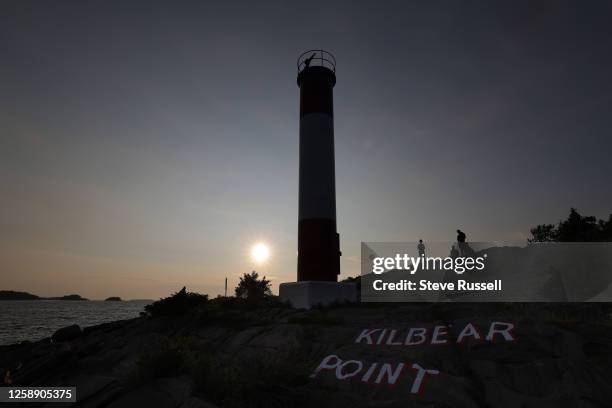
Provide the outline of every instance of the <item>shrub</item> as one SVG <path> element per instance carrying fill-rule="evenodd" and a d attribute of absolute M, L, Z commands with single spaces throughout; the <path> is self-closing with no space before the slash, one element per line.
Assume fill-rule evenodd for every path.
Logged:
<path fill-rule="evenodd" d="M 161 299 L 149 305 L 145 306 L 145 311 L 152 316 L 175 316 L 194 311 L 201 308 L 207 304 L 208 300 L 208 296 L 192 292 L 187 292 L 184 286 L 182 290 L 166 298 Z"/>

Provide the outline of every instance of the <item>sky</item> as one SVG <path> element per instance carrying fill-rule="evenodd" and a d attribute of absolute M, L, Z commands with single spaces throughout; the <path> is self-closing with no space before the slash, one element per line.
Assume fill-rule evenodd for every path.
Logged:
<path fill-rule="evenodd" d="M 460 227 L 471 241 L 525 241 L 532 226 L 560 221 L 575 206 L 581 213 L 607 219 L 612 210 L 612 125 L 612 52 L 612 3 L 605 1 L 362 2 L 106 1 L 3 1 L 0 9 L 0 288 L 51 296 L 75 293 L 88 297 L 159 298 L 183 287 L 216 297 L 228 277 L 230 293 L 243 273 L 255 270 L 271 279 L 275 293 L 279 283 L 296 280 L 297 233 L 299 89 L 296 84 L 296 58 L 305 50 L 322 47 L 336 55 L 337 82 L 334 91 L 337 215 L 342 254 L 342 278 L 359 274 L 360 241 L 451 241 Z M 248 253 L 253 244 L 261 241 L 270 246 L 271 257 L 265 264 L 255 264 Z"/>

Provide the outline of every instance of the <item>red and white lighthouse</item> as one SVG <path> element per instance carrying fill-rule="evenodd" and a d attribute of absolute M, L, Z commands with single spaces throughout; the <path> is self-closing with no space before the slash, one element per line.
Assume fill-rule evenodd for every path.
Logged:
<path fill-rule="evenodd" d="M 297 82 L 300 92 L 299 155 L 299 197 L 297 282 L 280 283 L 279 288 L 279 295 L 282 301 L 290 303 L 293 307 L 309 309 L 317 305 L 328 305 L 337 303 L 358 301 L 357 288 L 354 283 L 338 282 L 341 255 L 336 220 L 336 199 L 335 176 L 333 91 L 336 81 L 336 59 L 328 52 L 321 50 L 310 50 L 299 56 L 297 64 Z"/>
<path fill-rule="evenodd" d="M 300 55 L 297 62 L 298 68 L 297 81 L 300 91 L 299 156 L 299 206 L 298 229 L 298 281 L 337 281 L 340 270 L 340 251 L 336 220 L 333 92 L 336 81 L 335 69 L 336 63 L 332 54 L 322 50 L 309 50 Z"/>

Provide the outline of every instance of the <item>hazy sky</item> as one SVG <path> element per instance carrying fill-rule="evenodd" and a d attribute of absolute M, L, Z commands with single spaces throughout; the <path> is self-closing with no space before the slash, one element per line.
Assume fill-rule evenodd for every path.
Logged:
<path fill-rule="evenodd" d="M 188 289 L 215 295 L 222 292 L 226 275 L 233 289 L 240 274 L 256 269 L 277 283 L 296 280 L 298 169 L 298 95 L 295 60 L 303 50 L 323 47 L 336 55 L 335 119 L 338 227 L 341 239 L 343 277 L 358 274 L 360 241 L 450 241 L 461 227 L 472 241 L 525 240 L 532 225 L 564 219 L 570 206 L 605 219 L 612 210 L 612 114 L 612 3 L 608 1 L 358 2 L 103 1 L 2 1 L 0 7 L 0 289 L 26 290 L 43 296 L 76 293 L 89 297 L 157 298 L 188 285 Z M 272 256 L 268 263 L 257 267 L 249 257 L 249 247 L 260 239 L 270 244 Z"/>

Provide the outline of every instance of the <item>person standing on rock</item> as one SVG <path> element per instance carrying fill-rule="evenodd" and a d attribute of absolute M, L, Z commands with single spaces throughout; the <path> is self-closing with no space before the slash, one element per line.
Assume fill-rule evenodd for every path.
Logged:
<path fill-rule="evenodd" d="M 417 244 L 418 256 L 425 256 L 425 246 L 422 239 L 420 239 L 419 242 L 418 246 Z"/>
<path fill-rule="evenodd" d="M 466 234 L 462 231 L 458 229 L 457 231 L 456 229 L 457 234 L 457 238 L 458 248 L 461 255 L 462 256 L 464 256 L 466 251 L 465 252 L 466 242 Z"/>

